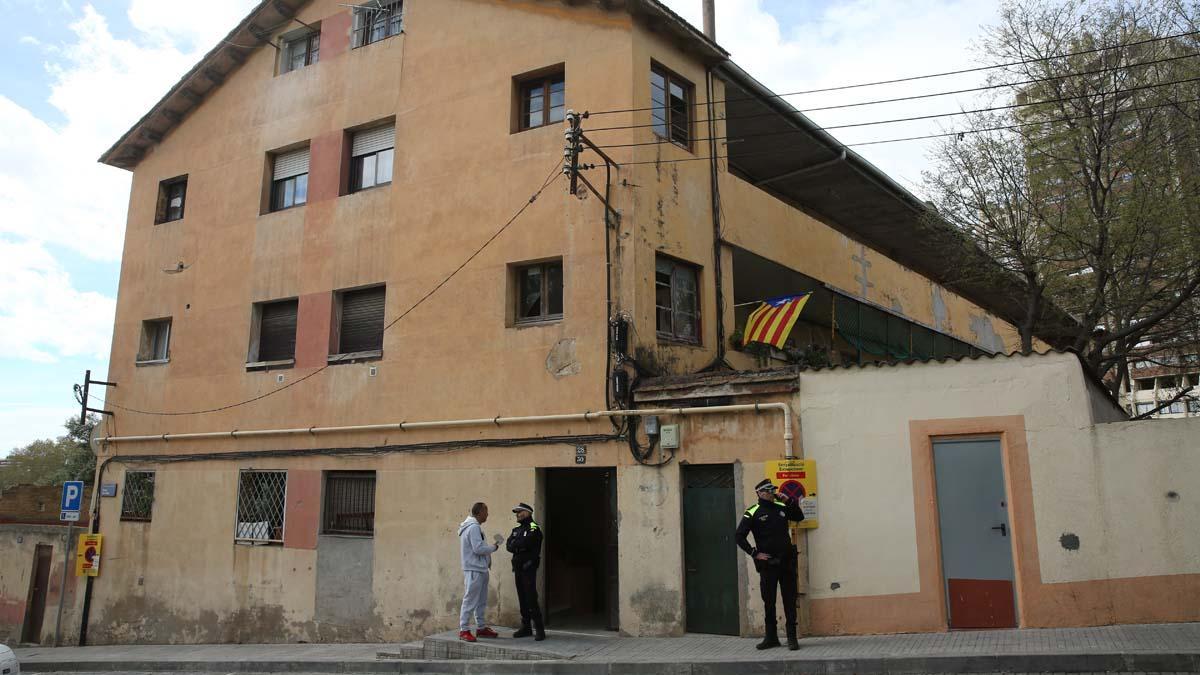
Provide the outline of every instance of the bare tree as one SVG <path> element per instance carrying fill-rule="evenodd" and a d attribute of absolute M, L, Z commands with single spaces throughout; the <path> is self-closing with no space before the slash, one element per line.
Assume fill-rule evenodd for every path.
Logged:
<path fill-rule="evenodd" d="M 998 114 L 969 117 L 960 130 L 969 133 L 941 145 L 935 155 L 937 168 L 926 175 L 926 184 L 942 215 L 1026 283 L 1026 312 L 1020 328 L 1023 350 L 1029 350 L 1050 301 L 1076 317 L 1069 342 L 1116 393 L 1121 388 L 1129 356 L 1152 345 L 1176 345 L 1196 337 L 1196 298 L 1200 296 L 1200 62 L 1197 36 L 1182 36 L 1197 25 L 1196 3 L 1011 0 L 1002 9 L 1000 23 L 988 29 L 982 46 L 989 60 L 1014 64 L 993 74 L 993 84 L 1015 83 L 997 91 L 1021 105 Z"/>

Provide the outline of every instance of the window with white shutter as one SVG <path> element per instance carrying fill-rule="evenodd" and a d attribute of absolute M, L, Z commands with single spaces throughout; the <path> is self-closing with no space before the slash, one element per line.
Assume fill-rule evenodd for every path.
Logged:
<path fill-rule="evenodd" d="M 385 285 L 338 293 L 339 321 L 338 346 L 338 355 L 381 352 L 383 344 L 385 297 Z"/>
<path fill-rule="evenodd" d="M 356 132 L 353 134 L 351 146 L 351 176 L 350 191 L 355 192 L 377 186 L 387 184 L 392 181 L 395 138 L 395 124 L 389 124 Z"/>
<path fill-rule="evenodd" d="M 305 147 L 295 150 L 276 154 L 273 158 L 273 170 L 271 196 L 271 210 L 276 211 L 306 204 L 310 158 L 310 147 Z"/>

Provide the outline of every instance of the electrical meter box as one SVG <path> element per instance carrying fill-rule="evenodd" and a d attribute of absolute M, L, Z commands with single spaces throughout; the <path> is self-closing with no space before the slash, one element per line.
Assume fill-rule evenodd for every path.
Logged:
<path fill-rule="evenodd" d="M 680 426 L 677 424 L 671 424 L 669 425 L 662 425 L 660 431 L 660 446 L 665 449 L 678 449 L 680 446 Z"/>

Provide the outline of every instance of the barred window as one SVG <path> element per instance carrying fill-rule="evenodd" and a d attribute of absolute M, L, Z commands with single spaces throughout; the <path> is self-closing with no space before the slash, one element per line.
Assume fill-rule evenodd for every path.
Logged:
<path fill-rule="evenodd" d="M 262 544 L 283 542 L 284 530 L 287 471 L 270 471 L 242 470 L 239 476 L 239 484 L 235 541 Z"/>
<path fill-rule="evenodd" d="M 352 33 L 352 48 L 358 48 L 402 33 L 403 13 L 403 5 L 402 0 L 383 0 L 370 2 L 354 8 L 354 21 Z"/>
<path fill-rule="evenodd" d="M 129 471 L 125 473 L 122 500 L 121 521 L 142 521 L 147 522 L 151 520 L 154 497 L 155 471 Z"/>
<path fill-rule="evenodd" d="M 323 532 L 330 534 L 373 535 L 374 525 L 376 476 L 374 472 L 329 471 L 325 475 Z"/>

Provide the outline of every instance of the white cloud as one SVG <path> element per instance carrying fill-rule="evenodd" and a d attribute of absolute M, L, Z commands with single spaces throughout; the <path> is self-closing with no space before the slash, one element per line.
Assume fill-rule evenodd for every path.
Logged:
<path fill-rule="evenodd" d="M 717 38 L 741 67 L 776 92 L 791 92 L 960 69 L 976 65 L 971 41 L 979 35 L 981 25 L 993 22 L 998 8 L 994 0 L 913 0 L 901 3 L 890 0 L 836 0 L 797 25 L 783 26 L 763 9 L 761 0 L 717 0 Z M 787 100 L 800 109 L 967 88 L 983 82 L 982 73 L 794 97 Z M 810 113 L 811 119 L 824 126 L 951 112 L 971 103 L 971 97 L 960 96 Z M 856 150 L 911 190 L 927 165 L 926 155 L 933 141 L 925 141 L 861 147 Z M 940 133 L 951 120 L 882 125 L 831 131 L 843 143 Z M 699 0 L 667 0 L 667 4 L 698 27 L 701 21 Z"/>
<path fill-rule="evenodd" d="M 206 51 L 227 34 L 248 12 L 255 2 L 246 0 L 207 0 L 201 5 L 181 0 L 131 0 L 128 15 L 132 25 L 149 39 L 185 49 Z"/>
<path fill-rule="evenodd" d="M 0 259 L 6 262 L 0 266 L 0 353 L 9 358 L 25 359 L 40 362 L 50 362 L 61 356 L 85 356 L 97 359 L 107 359 L 115 309 L 115 300 L 95 292 L 80 292 L 73 287 L 69 276 L 47 250 L 32 241 L 16 242 L 0 237 Z"/>

